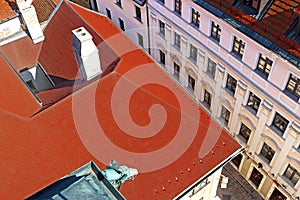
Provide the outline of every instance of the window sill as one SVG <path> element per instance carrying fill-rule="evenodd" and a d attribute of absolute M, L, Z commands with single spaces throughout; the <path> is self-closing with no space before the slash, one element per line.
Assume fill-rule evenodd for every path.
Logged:
<path fill-rule="evenodd" d="M 229 53 L 235 58 L 241 61 L 242 61 L 243 56 L 240 55 L 232 51 Z"/>
<path fill-rule="evenodd" d="M 257 69 L 255 69 L 254 72 L 260 76 L 262 78 L 266 80 L 268 80 L 268 76 L 269 75 L 265 74 L 259 70 Z"/>
<path fill-rule="evenodd" d="M 212 106 L 208 105 L 205 101 L 203 101 L 201 102 L 204 107 L 210 112 L 211 112 L 210 107 Z"/>
<path fill-rule="evenodd" d="M 205 71 L 205 74 L 209 77 L 214 81 L 215 81 L 215 75 L 214 75 L 207 71 Z"/>
<path fill-rule="evenodd" d="M 227 131 L 229 127 L 228 128 L 229 122 L 226 123 L 225 119 L 220 117 L 218 119 L 220 123 L 223 127 L 223 129 L 224 127 Z"/>
<path fill-rule="evenodd" d="M 194 96 L 194 89 L 188 86 L 187 88 L 186 86 L 186 89 L 190 94 Z"/>
<path fill-rule="evenodd" d="M 158 31 L 157 35 L 164 40 L 166 40 L 165 37 L 165 35 L 159 32 Z"/>
<path fill-rule="evenodd" d="M 173 76 L 175 79 L 176 80 L 179 82 L 179 75 L 177 75 L 173 74 Z"/>
<path fill-rule="evenodd" d="M 250 138 L 248 138 L 248 140 L 247 140 L 239 134 L 238 133 L 237 137 L 243 144 L 247 145 L 247 144 Z"/>
<path fill-rule="evenodd" d="M 300 97 L 297 97 L 296 95 L 285 89 L 285 90 L 282 92 L 294 101 L 298 103 L 300 98 Z"/>
<path fill-rule="evenodd" d="M 283 175 L 278 176 L 288 184 L 288 186 L 289 186 L 293 188 L 294 188 L 296 184 L 295 184 L 292 182 L 290 182 L 292 181 Z"/>
<path fill-rule="evenodd" d="M 251 107 L 247 105 L 245 105 L 245 108 L 252 114 L 257 118 L 257 112 L 259 112 L 255 110 Z M 247 101 L 247 103 L 248 103 L 248 102 Z"/>
<path fill-rule="evenodd" d="M 174 45 L 175 44 L 172 45 L 174 49 L 176 49 L 179 53 L 181 49 L 180 50 L 180 46 Z"/>
<path fill-rule="evenodd" d="M 235 94 L 236 93 L 231 90 L 227 88 L 226 89 L 226 85 L 224 89 L 226 92 L 227 93 L 231 96 L 234 97 Z"/>
<path fill-rule="evenodd" d="M 160 65 L 164 68 L 165 68 L 165 64 L 164 64 L 161 62 L 159 62 Z"/>
<path fill-rule="evenodd" d="M 190 24 L 190 26 L 199 31 L 200 28 L 198 27 L 201 27 L 194 24 L 192 22 L 188 23 Z"/>
<path fill-rule="evenodd" d="M 220 40 L 218 40 L 218 39 L 211 36 L 209 36 L 209 38 L 210 40 L 218 45 L 220 44 Z"/>
<path fill-rule="evenodd" d="M 115 5 L 116 5 L 122 9 L 123 9 L 122 5 L 119 3 L 115 3 Z"/>
<path fill-rule="evenodd" d="M 188 60 L 195 65 L 197 65 L 197 60 L 193 59 L 192 57 L 188 57 Z"/>
<path fill-rule="evenodd" d="M 173 13 L 175 15 L 180 18 L 181 18 L 181 13 L 178 13 L 178 12 L 174 10 Z"/>
<path fill-rule="evenodd" d="M 284 132 L 280 132 L 282 131 L 280 130 L 273 125 L 271 124 L 269 127 L 270 131 L 271 130 L 281 138 L 283 137 Z"/>
<path fill-rule="evenodd" d="M 259 154 L 257 155 L 263 163 L 262 164 L 266 165 L 265 167 L 265 169 L 263 165 L 262 169 L 263 167 L 266 171 L 266 167 L 271 168 L 270 164 L 272 161 L 273 160 L 276 153 L 273 155 L 273 159 L 272 157 L 271 161 L 269 161 L 261 154 Z"/>
<path fill-rule="evenodd" d="M 135 16 L 134 18 L 142 24 L 143 24 L 142 20 L 140 20 L 142 19 Z"/>
<path fill-rule="evenodd" d="M 161 2 L 160 0 L 156 0 L 157 3 L 164 7 L 165 7 L 165 3 Z"/>

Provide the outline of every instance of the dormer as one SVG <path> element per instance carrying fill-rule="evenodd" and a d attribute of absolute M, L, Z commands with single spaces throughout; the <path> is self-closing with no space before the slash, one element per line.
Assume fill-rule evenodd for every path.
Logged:
<path fill-rule="evenodd" d="M 39 63 L 38 62 L 35 66 L 28 68 L 26 68 L 20 71 L 19 74 L 22 79 L 29 89 L 35 94 L 48 89 L 52 87 L 54 84 L 50 77 L 47 74 Z"/>
<path fill-rule="evenodd" d="M 257 19 L 261 19 L 266 12 L 270 6 L 272 4 L 273 0 L 237 0 L 232 4 L 236 7 L 244 12 Z"/>
<path fill-rule="evenodd" d="M 300 45 L 300 20 L 299 15 L 297 19 L 298 20 L 296 20 L 293 32 L 294 32 L 294 40 L 297 41 Z"/>
<path fill-rule="evenodd" d="M 291 8 L 291 10 L 290 10 L 293 14 L 297 16 L 297 17 L 293 24 L 290 28 L 286 34 L 286 36 L 290 38 L 300 44 L 300 10 L 298 9 Z"/>

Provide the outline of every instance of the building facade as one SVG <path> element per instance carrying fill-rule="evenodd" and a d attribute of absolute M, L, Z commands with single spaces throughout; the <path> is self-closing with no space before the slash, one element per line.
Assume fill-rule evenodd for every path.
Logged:
<path fill-rule="evenodd" d="M 148 11 L 146 5 L 145 6 L 146 1 L 142 0 L 134 0 L 136 1 L 128 0 L 106 1 L 101 0 L 97 0 L 98 9 L 100 13 L 104 14 L 118 27 L 123 31 L 137 44 L 142 48 L 147 51 L 148 51 L 149 44 L 148 29 L 147 30 L 148 24 Z"/>
<path fill-rule="evenodd" d="M 300 2 L 296 0 L 283 2 L 278 0 L 274 1 L 261 0 L 245 1 L 194 1 L 170 0 L 148 0 L 147 5 L 149 24 L 149 33 L 151 54 L 156 61 L 195 98 L 198 103 L 205 109 L 230 132 L 232 136 L 244 146 L 246 151 L 234 159 L 233 163 L 237 169 L 265 199 L 300 199 L 300 193 L 300 136 L 300 106 L 299 102 L 300 88 L 299 54 L 291 49 L 299 47 L 298 29 L 299 23 L 299 15 L 297 10 Z M 132 21 L 134 1 L 117 0 L 109 5 L 104 1 L 98 1 L 102 8 L 123 11 L 122 13 L 115 11 L 117 15 Z M 128 3 L 129 12 L 115 6 L 122 3 L 125 8 Z M 112 20 L 118 25 L 117 18 Z M 261 24 L 266 23 L 265 27 Z"/>
<path fill-rule="evenodd" d="M 58 3 L 47 18 L 42 29 L 38 20 L 24 20 L 28 30 L 20 30 L 16 33 L 5 37 L 0 43 L 0 64 L 2 71 L 0 78 L 2 82 L 0 99 L 1 133 L 0 146 L 4 149 L 0 154 L 3 161 L 0 169 L 4 183 L 0 188 L 1 197 L 5 199 L 25 199 L 29 197 L 36 199 L 36 195 L 42 195 L 40 199 L 57 198 L 70 198 L 85 199 L 94 195 L 94 199 L 100 198 L 97 184 L 104 180 L 96 166 L 104 170 L 108 159 L 114 159 L 138 170 L 139 175 L 134 180 L 122 185 L 120 192 L 128 199 L 213 199 L 223 166 L 243 151 L 243 147 L 238 143 L 220 126 L 167 74 L 142 50 L 136 45 L 105 16 L 64 0 Z M 29 2 L 19 1 L 24 4 L 20 17 L 26 18 L 26 11 L 35 7 L 38 13 L 31 12 L 31 19 L 39 19 L 39 9 Z M 2 0 L 2 4 L 6 4 L 9 12 L 19 12 L 8 6 L 9 2 Z M 44 40 L 35 42 L 36 34 L 41 32 Z M 217 135 L 213 144 L 208 139 L 210 135 Z M 81 186 L 85 189 L 92 190 L 90 195 L 85 191 L 81 194 Z M 152 105 L 159 106 L 158 112 L 152 109 Z M 74 190 L 78 191 L 80 196 L 74 197 Z M 83 163 L 91 163 L 80 168 Z M 130 89 L 132 95 L 127 95 Z"/>
<path fill-rule="evenodd" d="M 246 148 L 246 152 L 234 159 L 233 163 L 239 171 L 265 199 L 297 199 L 300 195 L 300 159 L 299 150 L 300 139 L 299 135 L 300 129 L 300 109 L 299 100 L 300 88 L 299 84 L 300 74 L 299 68 L 253 39 L 240 31 L 223 19 L 213 14 L 213 7 L 193 1 L 169 0 L 165 1 L 159 0 L 148 0 L 151 49 L 154 51 L 152 55 L 161 65 L 170 74 L 216 119 Z"/>

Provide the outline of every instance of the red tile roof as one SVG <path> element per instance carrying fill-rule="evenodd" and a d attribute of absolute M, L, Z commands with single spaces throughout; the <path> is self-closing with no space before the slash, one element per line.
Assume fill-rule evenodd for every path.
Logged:
<path fill-rule="evenodd" d="M 35 8 L 40 23 L 46 21 L 50 15 L 52 13 L 58 2 L 57 0 L 33 0 L 32 4 Z M 18 10 L 18 7 L 16 3 L 16 0 L 0 0 L 0 22 L 11 18 L 18 15 L 17 13 L 16 15 L 16 10 Z"/>
<path fill-rule="evenodd" d="M 300 44 L 291 39 L 286 36 L 286 34 L 294 23 L 298 16 L 297 12 L 300 8 L 300 0 L 292 0 L 288 1 L 284 0 L 274 0 L 274 1 L 261 20 L 257 20 L 246 13 L 233 6 L 233 0 L 227 0 L 223 1 L 217 0 L 207 0 L 205 1 L 232 17 L 241 22 L 271 41 L 287 51 L 296 57 L 300 57 Z M 291 12 L 291 8 L 294 8 L 295 12 Z"/>
<path fill-rule="evenodd" d="M 46 21 L 54 10 L 56 6 L 56 2 L 53 1 L 55 0 L 33 0 L 33 1 L 32 5 L 34 6 L 37 13 L 38 19 L 40 23 Z"/>
<path fill-rule="evenodd" d="M 42 50 L 40 54 L 39 61 L 45 69 L 47 73 L 53 76 L 69 80 L 73 80 L 79 77 L 77 73 L 78 73 L 78 69 L 74 55 L 72 45 L 72 35 L 70 31 L 84 25 L 91 34 L 96 45 L 99 49 L 101 62 L 101 66 L 103 70 L 107 68 L 110 64 L 119 58 L 103 40 L 86 22 L 71 9 L 70 9 L 68 4 L 62 4 L 47 26 L 44 32 L 45 38 L 43 45 Z M 99 22 L 99 27 L 103 24 Z M 58 34 L 62 37 L 57 37 Z M 54 59 L 48 59 L 50 58 L 56 58 Z"/>
<path fill-rule="evenodd" d="M 0 64 L 1 68 L 0 79 L 0 112 L 6 113 L 8 110 L 7 114 L 11 114 L 16 113 L 21 116 L 27 117 L 32 115 L 32 114 L 37 112 L 41 107 L 41 106 L 25 85 L 21 80 L 16 74 L 14 69 L 9 64 L 3 55 L 4 54 L 0 54 Z M 0 129 L 5 130 L 7 129 L 12 127 L 4 122 L 1 122 Z"/>
<path fill-rule="evenodd" d="M 35 65 L 38 61 L 38 59 L 42 45 L 42 42 L 35 45 L 33 45 L 33 43 L 30 37 L 24 37 L 15 42 L 13 42 L 0 46 L 0 50 L 4 55 L 5 53 L 6 57 L 9 61 L 14 67 L 16 71 L 19 71 L 25 68 L 31 67 Z"/>
<path fill-rule="evenodd" d="M 13 10 L 18 7 L 16 6 L 15 1 L 11 0 L 1 0 L 0 3 L 0 24 L 1 22 L 14 17 L 17 16 L 16 12 Z"/>
<path fill-rule="evenodd" d="M 0 109 L 0 157 L 2 161 L 0 165 L 0 193 L 2 199 L 22 199 L 29 196 L 91 160 L 95 161 L 98 166 L 103 169 L 110 159 L 117 159 L 121 165 L 137 168 L 140 172 L 134 181 L 127 181 L 121 188 L 121 193 L 128 199 L 171 199 L 205 175 L 233 154 L 241 149 L 240 145 L 230 136 L 203 110 L 162 70 L 141 50 L 122 33 L 106 18 L 67 2 L 63 2 L 45 31 L 46 38 L 40 53 L 40 61 L 48 73 L 66 82 L 55 89 L 51 89 L 37 95 L 46 96 L 54 104 L 31 117 L 23 118 L 17 115 L 12 115 Z M 106 60 L 105 75 L 85 83 L 70 82 L 76 78 L 76 65 L 70 41 L 71 29 L 83 26 L 92 33 L 96 43 L 103 44 L 106 48 L 100 48 L 100 57 L 115 52 L 111 58 Z M 14 96 L 18 95 L 18 101 L 23 100 L 25 90 L 20 83 L 17 89 L 7 90 Z M 16 75 L 7 69 L 7 79 L 3 85 L 10 84 L 14 86 L 9 80 L 14 81 Z M 52 93 L 60 97 L 58 102 L 50 98 Z M 23 109 L 20 102 L 16 102 L 15 109 Z M 26 109 L 33 109 L 33 105 L 28 104 Z M 53 28 L 59 21 L 61 26 Z M 60 38 L 67 38 L 65 42 Z M 61 59 L 65 61 L 56 61 Z"/>

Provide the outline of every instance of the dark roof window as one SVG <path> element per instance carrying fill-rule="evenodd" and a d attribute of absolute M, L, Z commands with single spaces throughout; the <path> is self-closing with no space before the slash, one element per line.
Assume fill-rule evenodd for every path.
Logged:
<path fill-rule="evenodd" d="M 234 6 L 242 11 L 259 20 L 262 18 L 267 11 L 271 4 L 272 4 L 273 0 L 237 0 L 233 3 L 233 7 Z"/>
<path fill-rule="evenodd" d="M 300 16 L 298 16 L 298 17 L 288 31 L 287 30 L 286 36 L 298 43 L 300 44 Z"/>
<path fill-rule="evenodd" d="M 50 88 L 54 85 L 53 81 L 51 79 L 39 63 L 36 64 L 36 65 L 30 68 L 26 68 L 20 71 L 19 74 L 21 78 L 26 84 L 29 89 L 34 93 L 38 93 L 42 91 L 46 90 Z"/>

